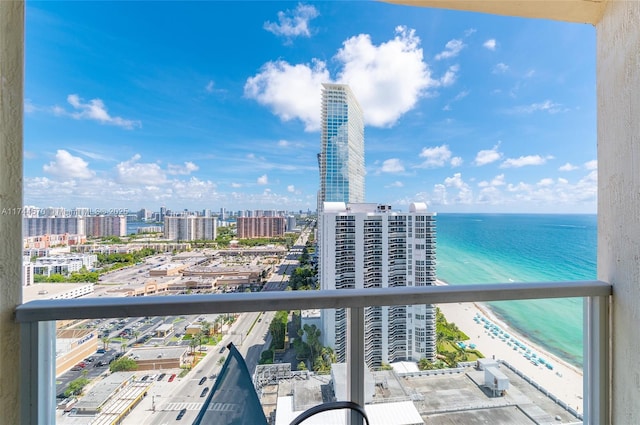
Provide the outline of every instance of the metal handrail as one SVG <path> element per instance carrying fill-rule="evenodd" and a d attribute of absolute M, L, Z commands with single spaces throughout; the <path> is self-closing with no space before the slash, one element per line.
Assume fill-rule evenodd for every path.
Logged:
<path fill-rule="evenodd" d="M 432 286 L 329 290 L 323 291 L 280 291 L 253 293 L 208 294 L 134 297 L 111 297 L 44 300 L 31 301 L 16 307 L 16 320 L 21 323 L 73 319 L 155 316 L 211 313 L 226 313 L 304 309 L 319 309 L 466 302 L 477 302 L 510 300 L 608 296 L 612 294 L 612 285 L 601 281 L 572 281 L 566 282 L 509 283 L 495 284 L 443 285 Z"/>

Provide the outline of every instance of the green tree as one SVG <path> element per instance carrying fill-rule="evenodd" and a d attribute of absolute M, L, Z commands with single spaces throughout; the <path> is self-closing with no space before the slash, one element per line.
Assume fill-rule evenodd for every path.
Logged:
<path fill-rule="evenodd" d="M 431 370 L 436 368 L 434 364 L 427 359 L 425 358 L 421 358 L 418 362 L 418 366 L 419 370 Z"/>
<path fill-rule="evenodd" d="M 269 330 L 272 336 L 272 346 L 276 349 L 285 349 L 284 345 L 286 333 L 288 317 L 288 311 L 278 311 L 275 315 L 269 327 Z"/>
<path fill-rule="evenodd" d="M 300 361 L 297 366 L 297 370 L 301 371 L 305 371 L 308 370 L 304 361 Z"/>
<path fill-rule="evenodd" d="M 259 361 L 259 364 L 273 364 L 274 356 L 274 354 L 273 350 L 268 349 L 270 350 L 266 350 L 261 353 L 261 357 Z"/>
<path fill-rule="evenodd" d="M 65 397 L 68 397 L 73 395 L 77 395 L 81 393 L 83 388 L 91 381 L 84 376 L 76 379 L 70 382 L 67 388 L 64 393 Z"/>
<path fill-rule="evenodd" d="M 105 336 L 101 338 L 101 340 L 103 343 L 103 347 L 106 351 L 107 350 L 109 349 L 109 345 L 111 341 L 110 337 L 106 336 Z"/>
<path fill-rule="evenodd" d="M 211 330 L 211 323 L 205 320 L 206 321 L 202 321 L 200 325 L 201 327 L 201 331 L 204 336 L 208 338 L 210 336 Z"/>
<path fill-rule="evenodd" d="M 115 360 L 111 363 L 109 368 L 111 372 L 128 371 L 134 371 L 138 369 L 138 366 L 135 360 L 129 357 L 121 357 L 121 359 Z"/>
<path fill-rule="evenodd" d="M 52 274 L 47 278 L 47 282 L 52 283 L 61 283 L 66 281 L 65 277 L 63 275 L 59 274 Z"/>
<path fill-rule="evenodd" d="M 189 346 L 191 350 L 190 352 L 192 353 L 194 352 L 196 347 L 197 347 L 198 343 L 197 339 L 192 336 L 192 337 L 189 341 Z"/>

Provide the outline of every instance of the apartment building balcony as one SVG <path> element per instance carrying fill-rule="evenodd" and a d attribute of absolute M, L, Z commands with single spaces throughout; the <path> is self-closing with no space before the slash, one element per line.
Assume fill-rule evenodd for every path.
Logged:
<path fill-rule="evenodd" d="M 212 295 L 130 298 L 96 298 L 37 301 L 21 305 L 16 309 L 16 317 L 22 330 L 21 359 L 25 382 L 22 409 L 22 423 L 55 423 L 50 419 L 55 417 L 55 362 L 51 361 L 55 351 L 55 320 L 63 320 L 152 316 L 241 313 L 286 309 L 347 308 L 344 338 L 340 338 L 336 345 L 346 348 L 352 400 L 363 400 L 364 388 L 363 375 L 366 364 L 381 360 L 380 348 L 375 344 L 366 344 L 371 332 L 379 335 L 379 331 L 366 326 L 367 311 L 373 313 L 381 306 L 388 305 L 392 311 L 389 330 L 398 334 L 389 342 L 390 359 L 407 358 L 407 331 L 402 324 L 406 304 L 427 304 L 453 302 L 546 298 L 584 296 L 587 315 L 585 333 L 585 357 L 587 366 L 585 381 L 585 411 L 588 403 L 598 403 L 599 393 L 586 387 L 589 382 L 601 388 L 606 382 L 606 350 L 607 330 L 604 322 L 612 286 L 602 282 L 557 282 L 553 283 L 476 285 L 470 286 L 441 286 L 414 288 L 285 292 L 243 293 Z M 374 351 L 367 354 L 367 346 Z"/>

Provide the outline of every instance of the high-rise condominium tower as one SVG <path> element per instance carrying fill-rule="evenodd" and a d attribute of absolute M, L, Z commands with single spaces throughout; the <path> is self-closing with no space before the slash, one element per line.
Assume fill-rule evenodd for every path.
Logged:
<path fill-rule="evenodd" d="M 327 202 L 319 216 L 320 244 L 320 281 L 322 290 L 341 289 L 389 288 L 407 286 L 426 286 L 435 284 L 435 213 L 428 212 L 425 203 L 412 203 L 408 213 L 392 212 L 389 206 L 366 203 L 356 204 L 347 204 L 340 202 Z M 402 360 L 418 361 L 421 357 L 435 362 L 436 350 L 435 309 L 433 305 L 421 305 L 369 307 L 365 309 L 365 359 L 368 367 L 378 367 L 382 364 Z M 346 313 L 344 309 L 323 311 L 323 343 L 333 347 L 339 362 L 344 361 L 347 343 L 346 326 Z"/>
<path fill-rule="evenodd" d="M 362 109 L 348 85 L 324 83 L 322 92 L 321 139 L 321 152 L 318 157 L 320 172 L 320 191 L 318 197 L 318 210 L 320 211 L 324 202 L 351 202 L 355 203 L 364 202 L 365 188 L 364 184 L 365 174 L 364 151 L 364 122 Z"/>

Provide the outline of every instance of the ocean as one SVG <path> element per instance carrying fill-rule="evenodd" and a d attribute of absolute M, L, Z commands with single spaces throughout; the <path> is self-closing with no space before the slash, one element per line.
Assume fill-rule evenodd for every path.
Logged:
<path fill-rule="evenodd" d="M 495 214 L 437 214 L 437 277 L 451 285 L 460 284 L 587 280 L 596 280 L 597 215 Z M 582 349 L 583 299 L 548 299 L 544 300 L 506 301 L 488 303 L 493 312 L 502 320 L 534 342 L 560 357 L 577 366 L 582 367 L 583 355 Z"/>

